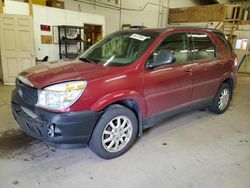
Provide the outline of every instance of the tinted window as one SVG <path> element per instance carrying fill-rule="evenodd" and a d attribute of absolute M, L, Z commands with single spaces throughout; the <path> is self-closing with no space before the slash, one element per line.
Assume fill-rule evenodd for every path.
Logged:
<path fill-rule="evenodd" d="M 214 32 L 222 43 L 223 43 L 226 48 L 232 52 L 233 50 L 231 43 L 226 39 L 224 34 L 223 33 L 215 32 Z"/>
<path fill-rule="evenodd" d="M 162 41 L 158 47 L 155 52 L 159 52 L 159 50 L 164 49 L 168 49 L 173 50 L 175 58 L 175 64 L 183 64 L 187 62 L 188 60 L 188 45 L 187 34 L 185 33 L 176 33 L 168 36 Z"/>
<path fill-rule="evenodd" d="M 209 39 L 208 35 L 201 33 L 193 33 L 191 35 L 193 39 L 193 50 L 192 50 L 194 54 L 194 59 L 197 60 L 207 60 L 216 58 L 216 50 L 214 45 L 210 38 Z"/>

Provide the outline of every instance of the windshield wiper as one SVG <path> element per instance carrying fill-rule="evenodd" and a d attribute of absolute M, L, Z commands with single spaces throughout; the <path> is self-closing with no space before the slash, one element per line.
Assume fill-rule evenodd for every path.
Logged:
<path fill-rule="evenodd" d="M 85 61 L 89 63 L 97 64 L 96 63 L 96 62 L 91 59 L 87 58 L 79 58 L 80 60 Z"/>

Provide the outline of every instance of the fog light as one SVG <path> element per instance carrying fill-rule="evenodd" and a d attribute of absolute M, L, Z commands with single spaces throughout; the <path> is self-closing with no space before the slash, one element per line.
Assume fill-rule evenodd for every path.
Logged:
<path fill-rule="evenodd" d="M 47 128 L 47 133 L 48 137 L 54 137 L 55 135 L 55 127 L 52 123 L 52 125 L 48 125 Z"/>

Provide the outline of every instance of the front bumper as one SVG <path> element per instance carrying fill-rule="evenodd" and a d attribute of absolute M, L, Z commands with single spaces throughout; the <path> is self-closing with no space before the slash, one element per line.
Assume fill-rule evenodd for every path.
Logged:
<path fill-rule="evenodd" d="M 100 116 L 101 116 L 102 112 L 88 111 L 75 112 L 57 113 L 53 112 L 49 112 L 40 108 L 27 104 L 20 96 L 16 90 L 13 90 L 12 95 L 12 100 L 11 102 L 12 106 L 12 110 L 14 117 L 21 128 L 24 132 L 33 137 L 46 142 L 51 145 L 55 147 L 64 148 L 71 148 L 82 147 L 86 146 L 90 138 L 96 123 Z"/>

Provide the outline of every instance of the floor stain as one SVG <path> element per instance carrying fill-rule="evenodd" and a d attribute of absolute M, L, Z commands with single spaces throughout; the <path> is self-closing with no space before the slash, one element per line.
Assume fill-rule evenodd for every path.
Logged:
<path fill-rule="evenodd" d="M 14 185 L 17 185 L 19 182 L 16 180 L 12 182 Z"/>
<path fill-rule="evenodd" d="M 6 131 L 0 133 L 0 158 L 5 157 L 3 156 L 7 155 L 12 152 L 18 150 L 23 147 L 26 147 L 32 143 L 35 140 L 21 131 L 22 130 L 16 129 L 10 129 Z"/>
<path fill-rule="evenodd" d="M 31 137 L 25 134 L 22 130 L 18 129 L 9 129 L 9 130 L 2 132 L 0 132 L 0 159 L 7 159 L 11 160 L 16 159 L 26 161 L 26 162 L 34 160 L 38 160 L 46 158 L 48 158 L 51 153 L 55 153 L 56 150 L 46 145 L 42 142 Z"/>
<path fill-rule="evenodd" d="M 63 169 L 61 168 L 63 167 L 59 167 L 55 168 L 55 170 Z"/>
<path fill-rule="evenodd" d="M 250 140 L 244 139 L 239 141 L 242 143 L 246 143 L 250 142 Z"/>

